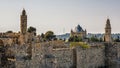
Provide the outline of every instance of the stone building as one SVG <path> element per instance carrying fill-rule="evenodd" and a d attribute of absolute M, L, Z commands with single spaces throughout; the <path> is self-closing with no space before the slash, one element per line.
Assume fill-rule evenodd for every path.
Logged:
<path fill-rule="evenodd" d="M 104 41 L 107 42 L 112 42 L 111 30 L 111 26 L 110 21 L 111 20 L 107 19 L 105 29 Z"/>
<path fill-rule="evenodd" d="M 83 38 L 82 39 L 86 37 L 87 31 L 86 30 L 82 30 L 84 29 L 79 25 L 77 25 L 74 30 L 71 30 L 70 36 L 75 36 Z"/>

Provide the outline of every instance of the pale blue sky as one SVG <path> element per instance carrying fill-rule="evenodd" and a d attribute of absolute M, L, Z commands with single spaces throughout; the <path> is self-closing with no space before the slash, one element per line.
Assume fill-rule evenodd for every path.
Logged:
<path fill-rule="evenodd" d="M 66 32 L 70 32 L 71 28 L 73 28 L 77 25 L 79 24 L 84 28 L 82 29 L 87 29 L 87 32 L 94 33 L 102 33 L 104 32 L 105 24 L 108 15 L 111 21 L 112 28 L 112 32 L 119 33 L 120 31 L 120 0 L 0 0 L 0 32 L 5 32 L 8 30 L 14 30 L 12 31 L 18 32 L 20 29 L 20 15 L 23 8 L 25 8 L 28 16 L 28 27 L 31 26 L 36 27 L 37 29 L 37 33 L 44 33 L 49 30 L 51 30 L 55 32 L 55 34 L 61 34 L 65 31 Z"/>

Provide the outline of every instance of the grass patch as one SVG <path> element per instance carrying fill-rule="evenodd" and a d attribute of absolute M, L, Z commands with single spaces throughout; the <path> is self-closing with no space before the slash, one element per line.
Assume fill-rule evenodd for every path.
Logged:
<path fill-rule="evenodd" d="M 83 48 L 90 48 L 90 47 L 87 43 L 83 42 L 71 42 L 70 45 L 71 49 L 72 47 L 81 46 Z"/>

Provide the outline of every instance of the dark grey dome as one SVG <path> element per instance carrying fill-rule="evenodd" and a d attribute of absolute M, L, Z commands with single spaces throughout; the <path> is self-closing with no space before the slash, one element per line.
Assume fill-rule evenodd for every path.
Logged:
<path fill-rule="evenodd" d="M 75 26 L 75 32 L 83 32 L 83 30 L 81 26 L 79 25 L 78 24 L 76 28 Z"/>

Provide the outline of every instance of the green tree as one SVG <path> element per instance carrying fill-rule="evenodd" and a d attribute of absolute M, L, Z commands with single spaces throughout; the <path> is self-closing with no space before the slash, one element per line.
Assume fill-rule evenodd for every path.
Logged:
<path fill-rule="evenodd" d="M 90 41 L 94 42 L 98 42 L 99 41 L 96 37 L 92 36 L 90 39 Z"/>
<path fill-rule="evenodd" d="M 79 38 L 76 36 L 74 36 L 74 42 L 79 42 Z"/>
<path fill-rule="evenodd" d="M 5 33 L 12 33 L 14 32 L 10 30 Z"/>
<path fill-rule="evenodd" d="M 73 40 L 73 37 L 71 37 L 67 40 L 70 42 L 74 41 Z"/>
<path fill-rule="evenodd" d="M 45 36 L 45 34 L 43 32 L 41 35 L 41 40 L 45 42 L 46 41 Z"/>
<path fill-rule="evenodd" d="M 36 28 L 31 26 L 28 28 L 28 32 L 30 33 L 34 32 L 35 37 L 36 35 Z"/>
<path fill-rule="evenodd" d="M 41 37 L 42 38 L 46 37 L 45 36 L 42 32 Z"/>
<path fill-rule="evenodd" d="M 31 33 L 34 31 L 36 32 L 36 28 L 31 26 L 28 28 L 28 32 Z"/>
<path fill-rule="evenodd" d="M 103 42 L 103 39 L 101 38 L 98 40 L 101 42 Z"/>
<path fill-rule="evenodd" d="M 82 41 L 82 38 L 77 36 L 72 36 L 67 40 L 70 42 L 78 42 Z"/>
<path fill-rule="evenodd" d="M 45 39 L 50 41 L 51 40 L 55 38 L 54 32 L 52 31 L 47 31 L 45 34 Z"/>
<path fill-rule="evenodd" d="M 120 42 L 119 37 L 118 35 L 117 38 L 113 41 L 117 42 Z"/>

